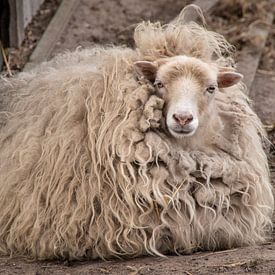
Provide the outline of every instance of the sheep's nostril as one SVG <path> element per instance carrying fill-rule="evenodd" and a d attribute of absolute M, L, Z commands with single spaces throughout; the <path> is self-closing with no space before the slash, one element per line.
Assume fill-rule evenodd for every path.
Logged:
<path fill-rule="evenodd" d="M 179 125 L 184 126 L 190 123 L 190 121 L 191 123 L 193 119 L 193 115 L 189 113 L 190 114 L 173 114 L 173 117 L 174 119 Z"/>
<path fill-rule="evenodd" d="M 186 122 L 187 124 L 191 122 L 192 122 L 193 118 L 194 117 L 190 114 L 187 118 Z"/>

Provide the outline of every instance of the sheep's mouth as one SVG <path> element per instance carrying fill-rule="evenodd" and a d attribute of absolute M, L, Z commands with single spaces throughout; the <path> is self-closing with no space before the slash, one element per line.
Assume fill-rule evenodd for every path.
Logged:
<path fill-rule="evenodd" d="M 172 129 L 170 128 L 169 130 L 172 135 L 176 137 L 182 137 L 191 136 L 195 133 L 196 129 L 182 129 L 184 128 L 178 129 Z"/>
<path fill-rule="evenodd" d="M 173 129 L 173 131 L 179 134 L 188 134 L 194 131 L 195 130 L 190 129 L 192 130 L 180 129 Z"/>
<path fill-rule="evenodd" d="M 199 123 L 197 118 L 194 118 L 194 121 L 193 121 L 187 125 L 182 126 L 170 121 L 169 122 L 169 117 L 166 121 L 166 128 L 171 135 L 176 138 L 180 138 L 189 137 L 191 136 L 197 131 Z"/>

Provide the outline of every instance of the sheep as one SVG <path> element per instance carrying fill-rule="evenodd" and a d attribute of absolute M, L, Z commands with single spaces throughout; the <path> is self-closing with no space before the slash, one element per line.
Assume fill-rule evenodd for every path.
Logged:
<path fill-rule="evenodd" d="M 177 20 L 164 26 L 157 23 L 144 22 L 138 25 L 134 34 L 136 48 L 115 47 L 79 49 L 59 55 L 28 72 L 24 72 L 11 79 L 2 79 L 1 92 L 8 92 L 14 95 L 9 105 L 1 114 L 3 121 L 0 134 L 0 255 L 22 255 L 37 259 L 107 259 L 115 257 L 135 257 L 143 255 L 155 255 L 162 256 L 168 253 L 189 253 L 200 250 L 215 250 L 262 243 L 268 239 L 272 225 L 271 218 L 274 204 L 266 156 L 261 145 L 265 135 L 261 122 L 251 108 L 240 76 L 232 66 L 232 48 L 223 37 L 193 22 L 183 22 L 184 11 Z"/>

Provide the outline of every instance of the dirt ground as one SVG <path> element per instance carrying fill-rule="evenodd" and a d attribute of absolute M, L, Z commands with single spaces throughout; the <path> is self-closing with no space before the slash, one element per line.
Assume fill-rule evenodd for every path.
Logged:
<path fill-rule="evenodd" d="M 147 257 L 124 261 L 116 260 L 105 262 L 100 261 L 90 262 L 32 262 L 22 259 L 12 259 L 4 257 L 0 258 L 0 274 L 120 274 L 134 275 L 139 274 L 245 274 L 275 274 L 275 237 L 273 233 L 273 239 L 265 245 L 214 252 L 201 252 L 190 255 L 178 256 L 173 255 L 166 258 Z M 171 0 L 146 0 L 142 1 L 132 0 L 114 0 L 110 1 L 98 0 L 81 0 L 63 35 L 55 47 L 53 55 L 68 49 L 72 50 L 79 46 L 90 46 L 94 44 L 120 44 L 133 45 L 132 32 L 135 26 L 139 21 L 144 20 L 167 22 L 174 18 L 185 5 L 193 1 Z M 222 0 L 215 8 L 210 15 L 205 16 L 210 28 L 225 35 L 228 40 L 235 45 L 237 50 L 236 58 L 247 43 L 250 43 L 248 34 L 249 26 L 265 17 L 267 11 L 275 7 L 272 1 L 264 0 Z M 275 81 L 275 52 L 274 48 L 275 40 L 275 20 L 274 22 L 253 84 L 250 95 L 254 103 L 254 107 L 266 126 L 269 133 L 270 140 L 275 144 L 275 133 L 274 129 L 275 119 L 275 97 L 274 93 Z M 272 180 L 275 187 L 275 150 L 271 147 L 269 155 Z"/>
<path fill-rule="evenodd" d="M 57 274 L 55 275 L 67 274 L 65 275 L 91 274 L 95 275 L 100 274 L 113 275 L 117 274 L 138 275 L 146 275 L 173 274 L 177 275 L 184 274 L 190 275 L 191 274 L 247 274 L 251 273 L 264 274 L 275 274 L 275 243 L 262 246 L 245 248 L 234 249 L 226 251 L 197 253 L 192 255 L 182 256 L 169 256 L 165 258 L 147 257 L 124 261 L 118 260 L 106 262 L 101 261 L 93 262 L 40 262 L 31 263 L 20 259 L 0 259 L 0 274 L 25 274 L 46 275 Z"/>
<path fill-rule="evenodd" d="M 53 51 L 53 55 L 63 51 L 66 49 L 72 50 L 79 46 L 90 46 L 95 44 L 108 45 L 108 44 L 133 46 L 132 34 L 136 24 L 144 20 L 159 21 L 163 23 L 168 22 L 174 18 L 185 5 L 191 2 L 190 0 L 145 0 L 141 1 L 133 0 L 112 0 L 114 1 L 96 0 L 92 1 L 88 0 L 81 0 L 79 5 L 72 17 L 63 35 Z"/>

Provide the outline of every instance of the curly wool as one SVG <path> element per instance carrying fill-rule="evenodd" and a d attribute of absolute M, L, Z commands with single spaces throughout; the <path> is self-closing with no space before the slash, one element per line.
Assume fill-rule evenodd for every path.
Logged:
<path fill-rule="evenodd" d="M 8 109 L 1 114 L 4 122 L 0 134 L 0 254 L 24 255 L 40 259 L 66 258 L 71 259 L 91 258 L 132 257 L 146 254 L 161 255 L 169 252 L 187 253 L 201 249 L 205 250 L 222 249 L 264 242 L 269 237 L 273 200 L 266 157 L 263 150 L 261 141 L 264 135 L 260 121 L 250 107 L 241 85 L 219 91 L 214 99 L 218 115 L 212 119 L 218 127 L 209 127 L 203 138 L 208 139 L 208 145 L 200 146 L 201 135 L 190 138 L 182 148 L 168 135 L 162 125 L 163 100 L 156 96 L 150 84 L 136 78 L 132 63 L 138 60 L 155 60 L 162 57 L 181 55 L 194 56 L 221 66 L 231 63 L 230 53 L 231 47 L 221 36 L 195 24 L 177 20 L 165 26 L 159 24 L 141 23 L 135 31 L 136 50 L 116 47 L 106 49 L 98 48 L 86 49 L 60 55 L 29 72 L 21 73 L 13 79 L 2 79 L 1 90 L 15 95 Z"/>

